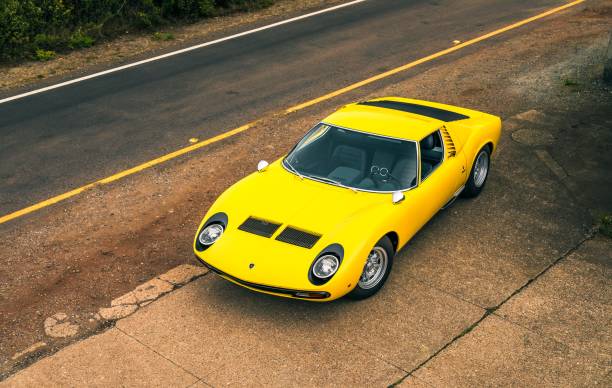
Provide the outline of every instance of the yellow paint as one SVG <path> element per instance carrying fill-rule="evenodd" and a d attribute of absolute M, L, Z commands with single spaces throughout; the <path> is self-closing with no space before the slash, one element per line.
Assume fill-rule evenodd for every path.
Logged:
<path fill-rule="evenodd" d="M 439 120 L 423 116 L 390 109 L 382 109 L 372 106 L 357 104 L 349 104 L 327 117 L 324 121 L 340 127 L 351 128 L 358 128 L 362 131 L 391 137 L 404 138 L 409 134 L 409 140 L 420 140 L 445 124 Z M 472 117 L 483 117 L 484 113 L 469 109 L 433 102 L 397 97 L 379 97 L 368 101 L 385 100 L 403 102 L 432 107 L 455 112 Z"/>
<path fill-rule="evenodd" d="M 190 143 L 194 144 L 198 142 L 200 140 L 197 138 L 190 138 L 189 141 Z"/>
<path fill-rule="evenodd" d="M 423 63 L 428 62 L 466 47 L 482 41 L 537 20 L 581 3 L 586 0 L 578 0 L 526 19 L 486 34 L 422 58 L 401 66 L 379 74 L 317 98 L 294 106 L 287 109 L 285 113 L 291 113 L 332 98 L 385 78 L 410 69 Z"/>
<path fill-rule="evenodd" d="M 219 135 L 173 152 L 126 170 L 62 194 L 9 214 L 0 217 L 0 224 L 4 223 L 43 208 L 75 196 L 98 185 L 107 184 L 157 165 L 213 143 L 217 142 L 245 131 L 257 123 L 252 122 Z"/>
<path fill-rule="evenodd" d="M 255 284 L 301 291 L 328 291 L 331 295 L 326 301 L 339 298 L 351 291 L 357 283 L 368 254 L 377 241 L 389 233 L 396 233 L 399 240 L 397 249 L 401 248 L 466 182 L 475 157 L 482 147 L 489 143 L 496 145 L 501 133 L 501 121 L 498 117 L 467 109 L 417 100 L 389 97 L 394 100 L 444 108 L 459 113 L 470 115 L 468 119 L 447 123 L 389 109 L 353 104 L 344 107 L 322 121 L 327 123 L 404 139 L 419 140 L 444 126 L 455 142 L 457 152 L 454 157 L 449 157 L 415 188 L 404 192 L 405 201 L 393 205 L 390 193 L 355 192 L 349 189 L 300 177 L 283 168 L 282 158 L 272 163 L 263 172 L 255 172 L 233 185 L 216 200 L 200 224 L 198 232 L 212 215 L 222 212 L 228 216 L 228 224 L 222 237 L 205 251 L 197 251 L 195 237 L 193 248 L 196 255 L 200 260 L 235 278 Z M 331 244 L 342 244 L 345 256 L 338 271 L 325 285 L 316 286 L 309 281 L 308 272 L 316 256 Z M 287 225 L 322 235 L 320 239 L 310 250 L 275 240 Z M 238 230 L 238 226 L 251 216 L 283 225 L 269 238 Z"/>
<path fill-rule="evenodd" d="M 577 5 L 586 0 L 577 0 L 552 9 L 497 30 L 446 49 L 367 79 L 353 84 L 320 97 L 289 108 L 284 111 L 285 114 L 292 113 L 356 89 L 363 86 L 407 70 L 421 64 L 435 59 L 453 52 L 465 47 L 482 41 L 540 19 Z M 4 223 L 72 197 L 99 184 L 109 183 L 156 165 L 232 136 L 248 129 L 261 120 L 257 120 L 214 137 L 184 148 L 108 177 L 96 182 L 88 184 L 70 191 L 9 214 L 0 217 L 0 224 Z"/>

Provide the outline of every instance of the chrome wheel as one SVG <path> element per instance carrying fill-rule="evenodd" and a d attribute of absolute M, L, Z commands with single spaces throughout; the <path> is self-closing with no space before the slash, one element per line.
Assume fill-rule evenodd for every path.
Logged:
<path fill-rule="evenodd" d="M 363 289 L 370 289 L 376 286 L 383 278 L 387 270 L 388 262 L 388 258 L 386 250 L 383 247 L 375 246 L 369 254 L 358 284 Z"/>
<path fill-rule="evenodd" d="M 489 165 L 489 158 L 488 153 L 484 150 L 482 150 L 479 155 L 475 163 L 474 170 L 474 183 L 477 188 L 482 187 L 486 179 L 488 173 Z"/>

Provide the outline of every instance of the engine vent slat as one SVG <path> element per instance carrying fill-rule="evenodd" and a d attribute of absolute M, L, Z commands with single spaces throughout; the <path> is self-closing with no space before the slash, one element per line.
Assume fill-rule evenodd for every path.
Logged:
<path fill-rule="evenodd" d="M 251 233 L 259 235 L 268 238 L 272 236 L 281 225 L 282 224 L 275 223 L 268 221 L 252 217 L 250 217 L 242 223 L 238 228 L 240 230 Z"/>
<path fill-rule="evenodd" d="M 316 244 L 316 243 L 320 238 L 322 236 L 290 227 L 286 227 L 276 238 L 276 240 L 309 249 Z"/>
<path fill-rule="evenodd" d="M 449 157 L 454 157 L 456 154 L 456 150 L 455 145 L 448 131 L 444 125 L 441 129 L 442 137 L 443 135 L 443 140 L 447 150 L 448 156 Z"/>

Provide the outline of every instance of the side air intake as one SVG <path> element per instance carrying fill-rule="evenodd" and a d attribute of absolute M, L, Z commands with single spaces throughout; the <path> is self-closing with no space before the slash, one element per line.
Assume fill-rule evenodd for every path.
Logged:
<path fill-rule="evenodd" d="M 443 127 L 439 130 L 441 131 L 446 150 L 447 150 L 447 156 L 450 157 L 454 157 L 456 154 L 456 148 L 451 136 L 445 126 L 441 126 Z"/>

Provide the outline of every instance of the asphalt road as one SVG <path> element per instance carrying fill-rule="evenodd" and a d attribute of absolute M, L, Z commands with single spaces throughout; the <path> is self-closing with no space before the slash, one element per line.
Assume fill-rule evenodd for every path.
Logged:
<path fill-rule="evenodd" d="M 9 213 L 185 146 L 192 137 L 204 139 L 258 118 L 266 114 L 323 94 L 450 46 L 455 38 L 462 41 L 529 16 L 563 2 L 547 0 L 512 1 L 504 0 L 431 1 L 373 0 L 208 47 L 0 105 L 0 216 Z"/>

